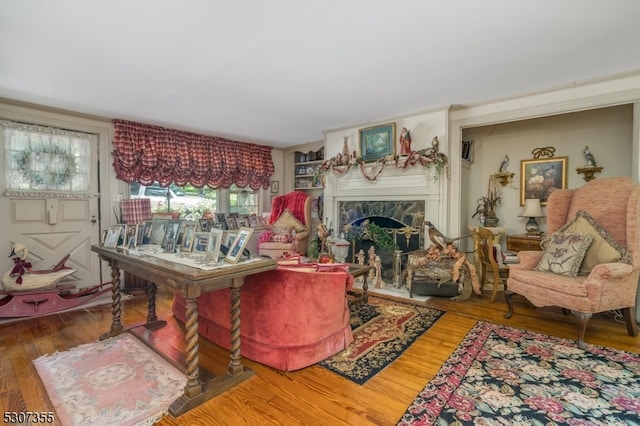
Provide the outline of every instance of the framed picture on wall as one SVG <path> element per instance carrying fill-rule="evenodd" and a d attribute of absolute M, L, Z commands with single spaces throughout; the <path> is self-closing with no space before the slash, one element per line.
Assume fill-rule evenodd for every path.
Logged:
<path fill-rule="evenodd" d="M 382 159 L 388 155 L 395 155 L 395 123 L 390 123 L 385 125 L 366 128 L 359 131 L 362 160 L 366 162 L 374 161 Z"/>
<path fill-rule="evenodd" d="M 521 160 L 520 205 L 524 206 L 525 199 L 536 198 L 540 199 L 542 205 L 546 205 L 547 198 L 552 191 L 556 189 L 567 189 L 567 167 L 568 157 L 553 157 L 544 159 Z"/>

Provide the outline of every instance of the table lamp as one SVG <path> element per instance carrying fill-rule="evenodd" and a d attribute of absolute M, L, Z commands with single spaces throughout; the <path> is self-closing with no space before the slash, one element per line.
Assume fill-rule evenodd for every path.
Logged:
<path fill-rule="evenodd" d="M 540 202 L 540 199 L 526 199 L 525 202 L 524 208 L 519 217 L 528 217 L 529 219 L 526 225 L 525 224 L 526 233 L 532 235 L 536 235 L 540 234 L 539 226 L 536 220 L 537 217 L 544 217 L 545 215 L 542 210 Z"/>

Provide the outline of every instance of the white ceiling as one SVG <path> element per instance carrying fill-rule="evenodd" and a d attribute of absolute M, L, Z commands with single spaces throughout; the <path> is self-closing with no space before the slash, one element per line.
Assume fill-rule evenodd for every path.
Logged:
<path fill-rule="evenodd" d="M 410 113 L 485 102 L 571 85 L 581 82 L 640 70 L 640 0 L 629 0 L 239 0 L 0 0 L 0 97 L 112 118 L 119 118 L 281 147 L 322 140 L 322 130 L 365 124 Z"/>

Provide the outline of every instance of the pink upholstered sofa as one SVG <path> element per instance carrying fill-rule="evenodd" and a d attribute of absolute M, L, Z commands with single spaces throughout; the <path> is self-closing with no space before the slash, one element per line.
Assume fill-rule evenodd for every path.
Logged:
<path fill-rule="evenodd" d="M 273 270 L 246 277 L 241 293 L 241 355 L 249 359 L 285 371 L 297 370 L 314 364 L 331 356 L 344 349 L 354 340 L 349 323 L 349 312 L 346 295 L 353 285 L 353 277 L 346 272 L 312 272 L 280 267 Z M 225 289 L 204 294 L 199 300 L 199 333 L 205 338 L 226 349 L 230 349 L 230 324 L 229 289 Z M 180 321 L 185 322 L 185 299 L 176 292 L 172 308 L 174 314 Z"/>

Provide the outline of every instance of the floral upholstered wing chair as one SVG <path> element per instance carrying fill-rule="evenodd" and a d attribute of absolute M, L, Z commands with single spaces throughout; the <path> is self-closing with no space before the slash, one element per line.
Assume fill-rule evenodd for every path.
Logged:
<path fill-rule="evenodd" d="M 260 235 L 258 246 L 259 256 L 266 256 L 276 259 L 285 255 L 306 254 L 311 222 L 311 208 L 312 198 L 306 193 L 299 191 L 294 191 L 287 194 L 275 197 L 272 203 L 268 229 Z"/>
<path fill-rule="evenodd" d="M 549 235 L 543 242 L 544 252 L 522 251 L 518 253 L 520 263 L 511 265 L 505 296 L 509 309 L 504 318 L 510 318 L 513 313 L 512 296 L 519 293 L 537 307 L 556 306 L 572 312 L 577 321 L 578 335 L 578 346 L 583 347 L 587 322 L 594 313 L 620 309 L 624 316 L 628 334 L 637 337 L 635 305 L 640 269 L 640 187 L 627 177 L 593 179 L 580 188 L 568 190 L 556 190 L 550 194 L 547 204 L 547 226 Z"/>

